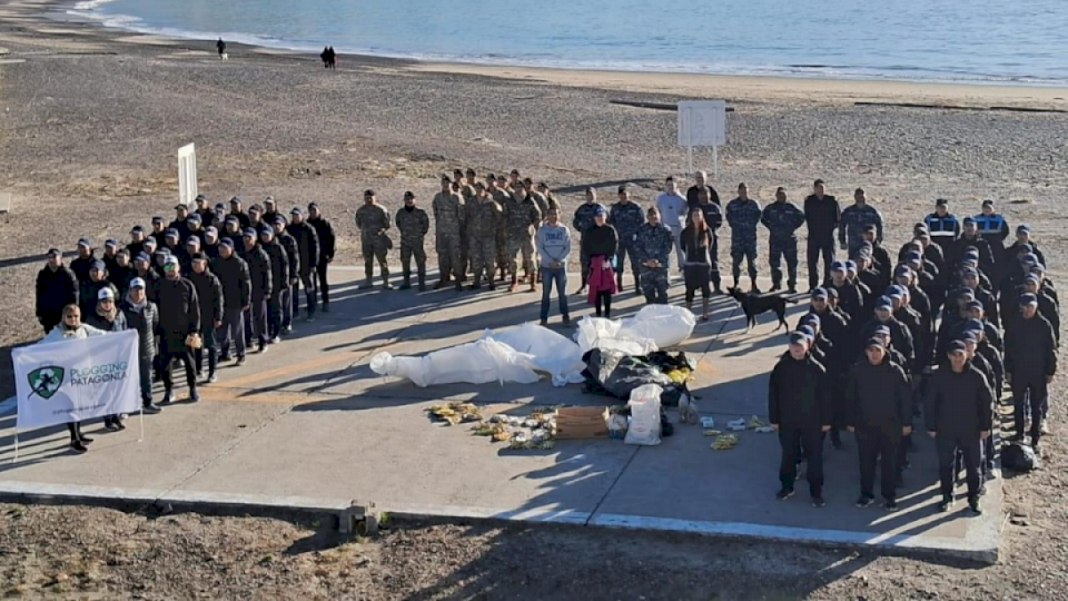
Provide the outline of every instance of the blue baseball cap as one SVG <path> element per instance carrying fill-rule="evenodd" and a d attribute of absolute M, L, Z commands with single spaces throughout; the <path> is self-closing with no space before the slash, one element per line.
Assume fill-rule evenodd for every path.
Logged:
<path fill-rule="evenodd" d="M 1025 305 L 1036 304 L 1037 306 L 1038 301 L 1037 296 L 1032 293 L 1026 293 L 1019 296 L 1018 301 L 1021 306 Z"/>
<path fill-rule="evenodd" d="M 802 344 L 808 346 L 810 342 L 810 338 L 802 332 L 796 331 L 791 333 L 789 339 L 789 344 Z"/>

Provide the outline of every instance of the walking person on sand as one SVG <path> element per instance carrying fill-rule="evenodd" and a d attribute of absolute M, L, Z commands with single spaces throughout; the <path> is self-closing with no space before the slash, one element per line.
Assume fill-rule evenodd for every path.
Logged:
<path fill-rule="evenodd" d="M 226 45 L 224 40 L 220 37 L 217 42 L 216 45 L 219 57 L 223 60 L 227 60 Z"/>

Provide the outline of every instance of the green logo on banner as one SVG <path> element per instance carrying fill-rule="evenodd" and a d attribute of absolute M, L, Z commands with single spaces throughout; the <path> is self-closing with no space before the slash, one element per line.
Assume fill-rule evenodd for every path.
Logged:
<path fill-rule="evenodd" d="M 49 399 L 57 393 L 63 382 L 65 372 L 64 368 L 57 366 L 46 366 L 34 370 L 28 374 L 27 378 L 32 390 L 30 396 L 36 394 L 45 399 Z"/>

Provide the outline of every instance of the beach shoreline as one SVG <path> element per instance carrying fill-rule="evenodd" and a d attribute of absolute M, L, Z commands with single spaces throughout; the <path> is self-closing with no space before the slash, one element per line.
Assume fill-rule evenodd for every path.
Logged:
<path fill-rule="evenodd" d="M 400 67 L 419 72 L 458 74 L 542 82 L 552 85 L 583 87 L 634 92 L 673 93 L 690 97 L 725 98 L 752 95 L 774 100 L 791 99 L 833 102 L 864 102 L 933 103 L 952 106 L 973 107 L 1005 106 L 1027 108 L 1068 109 L 1068 86 L 1025 82 L 940 81 L 842 78 L 800 74 L 796 76 L 600 70 L 468 62 L 445 62 L 364 54 L 338 53 L 342 63 L 372 64 L 387 67 Z M 105 31 L 119 31 L 132 36 L 143 36 L 145 43 L 173 42 L 214 49 L 214 39 L 170 36 L 107 26 L 100 22 L 67 13 L 76 4 L 74 0 L 25 0 L 8 4 L 38 5 L 38 14 L 43 20 Z M 317 53 L 305 51 L 228 42 L 228 46 L 236 55 L 240 53 L 268 54 L 318 61 Z"/>

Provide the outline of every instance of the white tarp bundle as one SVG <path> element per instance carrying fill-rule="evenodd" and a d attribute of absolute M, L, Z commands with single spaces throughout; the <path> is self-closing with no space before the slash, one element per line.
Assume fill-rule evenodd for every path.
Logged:
<path fill-rule="evenodd" d="M 490 338 L 509 346 L 519 353 L 524 353 L 532 356 L 533 365 L 536 370 L 550 374 L 554 386 L 582 383 L 584 379 L 581 373 L 585 366 L 582 357 L 583 352 L 577 344 L 557 332 L 533 323 L 528 323 L 521 326 L 500 331 L 486 330 L 483 335 L 483 339 Z"/>
<path fill-rule="evenodd" d="M 479 384 L 493 382 L 533 383 L 539 379 L 537 372 L 549 373 L 555 386 L 582 382 L 583 354 L 594 348 L 619 351 L 632 355 L 643 355 L 681 343 L 691 335 L 695 324 L 693 314 L 686 309 L 663 305 L 650 305 L 641 309 L 634 317 L 621 320 L 586 317 L 579 322 L 574 342 L 553 331 L 531 323 L 500 331 L 486 330 L 478 341 L 436 351 L 421 357 L 393 357 L 389 352 L 380 352 L 371 359 L 370 367 L 376 374 L 403 377 L 422 387 L 438 384 L 459 383 Z"/>

